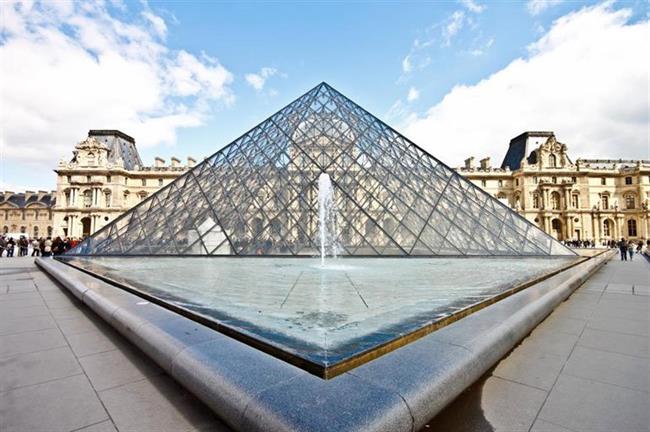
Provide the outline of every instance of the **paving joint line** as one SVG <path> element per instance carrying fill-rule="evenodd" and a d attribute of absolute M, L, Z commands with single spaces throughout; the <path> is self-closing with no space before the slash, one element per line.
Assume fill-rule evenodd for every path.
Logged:
<path fill-rule="evenodd" d="M 83 370 L 80 372 L 69 375 L 64 376 L 50 379 L 36 383 L 28 384 L 15 387 L 0 391 L 0 395 L 3 394 L 18 390 L 26 389 L 27 388 L 34 387 L 39 385 L 51 383 L 62 380 L 77 376 L 83 375 Z"/>
<path fill-rule="evenodd" d="M 560 376 L 561 376 L 578 343 L 584 332 L 587 327 L 588 322 L 582 329 L 575 342 L 574 342 L 571 350 L 552 384 L 538 410 L 531 424 L 528 429 L 528 432 L 530 432 L 533 426 L 538 419 L 540 414 L 547 402 L 549 397 L 554 389 Z M 602 266 L 595 274 L 597 274 L 603 270 Z M 571 296 L 566 299 L 570 300 Z M 584 282 L 586 283 L 589 279 Z"/>
<path fill-rule="evenodd" d="M 54 320 L 59 331 L 62 335 L 67 345 L 86 379 L 94 393 L 98 401 L 104 410 L 108 418 L 111 422 L 113 426 L 117 430 L 117 426 L 109 411 L 101 398 L 94 385 L 74 351 L 67 337 L 63 332 L 58 323 L 51 314 L 48 306 L 48 311 L 50 315 Z M 66 289 L 56 282 L 53 282 L 58 289 L 61 290 Z M 42 299 L 45 300 L 42 295 L 41 291 L 39 289 L 38 291 Z M 74 306 L 78 309 L 76 305 Z M 85 427 L 90 425 L 86 425 Z"/>
<path fill-rule="evenodd" d="M 564 375 L 585 380 L 590 381 L 601 384 L 608 385 L 615 387 L 633 391 L 640 393 L 650 394 L 650 390 L 642 390 L 622 385 L 609 382 L 602 381 L 597 379 L 589 378 L 565 372 L 562 372 Z"/>

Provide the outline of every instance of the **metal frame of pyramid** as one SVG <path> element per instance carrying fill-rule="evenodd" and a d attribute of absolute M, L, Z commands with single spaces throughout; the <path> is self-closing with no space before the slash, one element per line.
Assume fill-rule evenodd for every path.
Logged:
<path fill-rule="evenodd" d="M 573 252 L 327 84 L 323 82 L 211 156 L 69 251 L 67 255 L 118 256 L 258 256 L 313 256 L 318 254 L 318 177 L 323 171 L 331 176 L 337 207 L 338 242 L 342 256 L 453 256 L 476 255 L 526 256 L 575 255 Z"/>

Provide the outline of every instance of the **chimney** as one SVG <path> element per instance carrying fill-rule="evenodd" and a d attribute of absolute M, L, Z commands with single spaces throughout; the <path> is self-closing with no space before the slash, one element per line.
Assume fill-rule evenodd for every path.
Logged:
<path fill-rule="evenodd" d="M 470 157 L 466 159 L 465 160 L 465 168 L 468 169 L 474 169 L 475 167 L 474 161 L 474 157 Z"/>
<path fill-rule="evenodd" d="M 195 166 L 196 162 L 196 161 L 193 157 L 189 156 L 188 155 L 187 162 L 187 166 L 190 167 L 190 168 Z"/>
<path fill-rule="evenodd" d="M 172 157 L 171 160 L 171 167 L 179 167 L 180 165 L 180 160 L 178 158 L 174 157 Z"/>
<path fill-rule="evenodd" d="M 480 165 L 481 169 L 486 170 L 487 170 L 491 167 L 490 162 L 490 157 L 486 157 L 480 160 Z"/>
<path fill-rule="evenodd" d="M 165 163 L 165 160 L 160 157 L 156 156 L 154 160 L 155 161 L 154 165 L 156 168 L 160 168 L 164 167 Z"/>

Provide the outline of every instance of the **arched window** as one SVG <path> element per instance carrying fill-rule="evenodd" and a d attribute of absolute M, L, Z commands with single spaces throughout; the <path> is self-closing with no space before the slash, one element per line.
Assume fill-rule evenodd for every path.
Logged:
<path fill-rule="evenodd" d="M 36 238 L 37 238 L 39 233 L 39 229 L 38 226 L 34 226 L 33 229 L 33 237 Z"/>
<path fill-rule="evenodd" d="M 48 226 L 47 229 L 47 233 L 48 237 L 51 237 L 52 236 L 53 228 L 50 226 Z"/>
<path fill-rule="evenodd" d="M 25 234 L 27 230 L 25 226 L 21 226 L 20 229 L 20 233 Z"/>
<path fill-rule="evenodd" d="M 609 196 L 603 195 L 601 198 L 602 209 L 606 210 L 607 209 L 609 208 L 608 197 Z"/>
<path fill-rule="evenodd" d="M 625 196 L 626 209 L 634 209 L 635 207 L 635 196 L 632 194 L 630 194 Z"/>
<path fill-rule="evenodd" d="M 551 195 L 551 205 L 552 209 L 557 210 L 561 209 L 560 208 L 560 196 L 558 192 L 552 192 Z"/>
<path fill-rule="evenodd" d="M 628 236 L 631 237 L 636 237 L 637 235 L 637 225 L 636 220 L 632 219 L 631 219 L 627 221 Z"/>
<path fill-rule="evenodd" d="M 112 207 L 111 206 L 111 200 L 112 194 L 110 190 L 106 190 L 104 191 L 105 201 L 105 206 L 108 208 Z"/>
<path fill-rule="evenodd" d="M 553 168 L 557 166 L 557 159 L 555 155 L 554 154 L 550 154 L 548 158 L 548 161 L 549 167 L 553 167 Z"/>
<path fill-rule="evenodd" d="M 3 229 L 3 234 L 7 234 L 9 232 L 9 228 L 8 226 L 4 226 Z"/>
<path fill-rule="evenodd" d="M 605 219 L 603 222 L 603 236 L 607 237 L 611 236 L 612 227 L 612 223 L 609 219 Z"/>
<path fill-rule="evenodd" d="M 539 195 L 536 193 L 534 193 L 532 198 L 532 202 L 533 208 L 537 209 L 540 208 L 540 202 Z"/>

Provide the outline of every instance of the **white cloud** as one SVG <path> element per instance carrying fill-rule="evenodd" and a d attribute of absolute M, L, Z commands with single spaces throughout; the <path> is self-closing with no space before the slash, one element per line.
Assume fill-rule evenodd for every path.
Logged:
<path fill-rule="evenodd" d="M 457 10 L 450 16 L 446 25 L 442 29 L 442 35 L 443 41 L 445 46 L 449 46 L 453 37 L 463 28 L 465 18 L 465 14 L 462 10 Z"/>
<path fill-rule="evenodd" d="M 164 38 L 167 33 L 167 27 L 164 20 L 159 16 L 156 15 L 149 11 L 142 11 L 142 15 L 150 24 L 159 37 Z"/>
<path fill-rule="evenodd" d="M 485 10 L 486 6 L 485 5 L 481 5 L 477 3 L 473 0 L 460 0 L 460 3 L 467 8 L 470 12 L 475 13 L 481 13 Z"/>
<path fill-rule="evenodd" d="M 418 99 L 420 95 L 419 91 L 414 87 L 411 87 L 408 92 L 407 99 L 408 102 L 412 102 Z"/>
<path fill-rule="evenodd" d="M 547 9 L 552 7 L 558 5 L 564 1 L 562 0 L 529 0 L 526 5 L 528 12 L 533 16 L 537 15 L 541 13 Z"/>
<path fill-rule="evenodd" d="M 404 73 L 410 73 L 413 69 L 413 67 L 410 60 L 410 55 L 408 55 L 403 59 L 402 64 L 402 69 Z"/>
<path fill-rule="evenodd" d="M 249 85 L 251 85 L 255 90 L 259 91 L 263 90 L 265 84 L 267 79 L 277 74 L 278 73 L 277 69 L 269 67 L 262 67 L 259 73 L 250 73 L 245 75 L 245 79 Z"/>
<path fill-rule="evenodd" d="M 71 157 L 72 146 L 84 137 L 89 128 L 115 128 L 134 136 L 141 147 L 175 143 L 177 129 L 201 125 L 214 102 L 229 103 L 234 100 L 230 87 L 233 75 L 216 60 L 204 54 L 198 57 L 187 52 L 169 49 L 162 42 L 167 32 L 164 20 L 145 6 L 130 19 L 116 17 L 104 3 L 74 2 L 0 2 L 0 61 L 2 76 L 0 80 L 0 106 L 12 108 L 0 110 L 2 164 L 30 164 L 30 170 L 51 170 L 62 156 Z"/>
<path fill-rule="evenodd" d="M 579 10 L 555 21 L 549 31 L 530 46 L 527 58 L 518 58 L 504 68 L 474 85 L 457 85 L 423 116 L 411 120 L 405 130 L 407 135 L 445 162 L 456 165 L 469 156 L 491 156 L 497 165 L 501 162 L 511 138 L 526 130 L 554 130 L 559 140 L 566 143 L 572 157 L 648 158 L 648 127 L 650 114 L 647 100 L 650 70 L 648 62 L 644 60 L 650 50 L 649 21 L 630 22 L 631 13 L 628 9 L 614 10 L 610 3 Z"/>
<path fill-rule="evenodd" d="M 491 47 L 494 43 L 494 38 L 490 38 L 484 43 L 480 46 L 467 51 L 468 54 L 475 57 L 484 55 Z"/>

